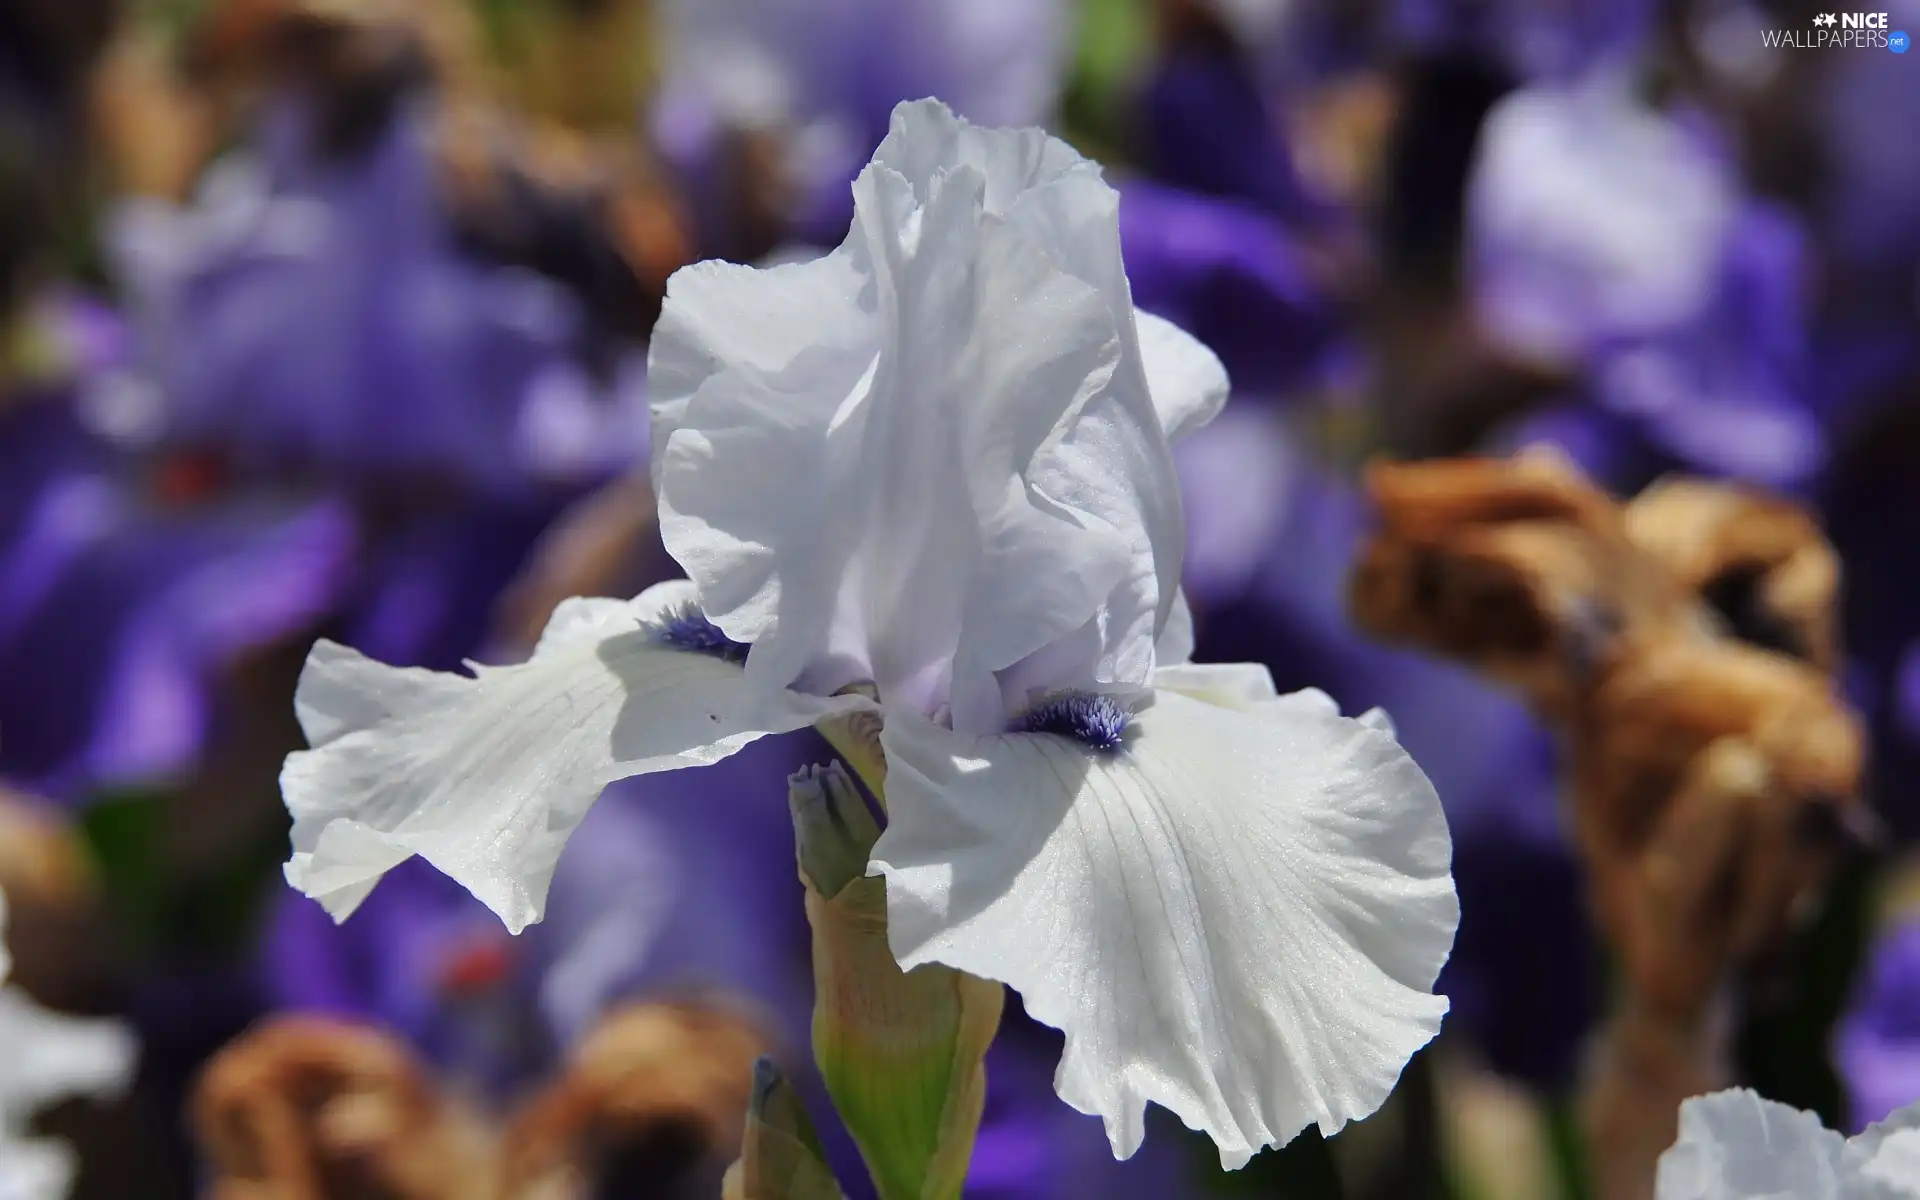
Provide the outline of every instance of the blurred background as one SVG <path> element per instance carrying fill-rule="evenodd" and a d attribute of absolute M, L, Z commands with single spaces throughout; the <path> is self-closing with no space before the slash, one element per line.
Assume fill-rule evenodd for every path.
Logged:
<path fill-rule="evenodd" d="M 137 1081 L 118 1101 L 59 1105 L 37 1121 L 79 1149 L 78 1197 L 710 1197 L 738 1139 L 749 1061 L 769 1051 L 801 1082 L 847 1181 L 859 1175 L 807 1062 L 811 981 L 783 776 L 827 751 L 799 737 L 761 744 L 716 769 L 616 784 L 563 857 L 546 921 L 520 938 L 418 860 L 397 869 L 344 927 L 284 886 L 279 762 L 302 744 L 290 697 L 307 646 L 324 634 L 386 661 L 441 669 L 521 658 L 560 598 L 627 594 L 677 573 L 659 546 L 647 480 L 646 341 L 673 269 L 706 257 L 756 261 L 815 254 L 845 234 L 850 188 L 898 101 L 934 94 L 977 123 L 1047 126 L 1108 167 L 1136 301 L 1208 342 L 1236 383 L 1227 412 L 1178 450 L 1191 528 L 1187 573 L 1202 658 L 1264 661 L 1284 689 L 1321 686 L 1351 711 L 1383 704 L 1448 807 L 1462 908 L 1446 1028 L 1377 1117 L 1220 1174 L 1210 1146 L 1162 1118 L 1134 1161 L 1113 1164 L 1100 1126 L 1052 1097 L 1059 1038 L 1008 1005 L 969 1197 L 1592 1197 L 1576 1094 L 1618 973 L 1589 916 L 1553 738 L 1525 704 L 1455 665 L 1369 642 L 1346 616 L 1347 572 L 1371 523 L 1361 464 L 1553 446 L 1622 498 L 1675 471 L 1757 485 L 1812 512 L 1842 562 L 1839 684 L 1869 730 L 1868 798 L 1883 824 L 1728 1009 L 1732 1077 L 1851 1132 L 1920 1096 L 1920 620 L 1920 59 L 1888 44 L 1813 47 L 1813 5 L 1709 0 L 5 0 L 0 3 L 0 864 L 18 983 L 51 1007 L 125 1019 L 141 1042 Z M 1886 0 L 1889 30 L 1920 29 L 1920 4 Z"/>

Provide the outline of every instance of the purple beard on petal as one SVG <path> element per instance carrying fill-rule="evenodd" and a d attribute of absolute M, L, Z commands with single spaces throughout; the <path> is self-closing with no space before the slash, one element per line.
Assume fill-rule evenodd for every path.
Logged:
<path fill-rule="evenodd" d="M 704 655 L 743 665 L 751 647 L 730 638 L 692 602 L 686 602 L 648 625 L 652 638 L 660 644 L 671 648 Z"/>
<path fill-rule="evenodd" d="M 1010 732 L 1033 734 L 1050 734 L 1067 738 L 1096 753 L 1106 755 L 1116 754 L 1123 748 L 1130 715 L 1119 701 L 1110 695 L 1080 691 L 1068 691 L 1045 697 L 1012 724 Z"/>

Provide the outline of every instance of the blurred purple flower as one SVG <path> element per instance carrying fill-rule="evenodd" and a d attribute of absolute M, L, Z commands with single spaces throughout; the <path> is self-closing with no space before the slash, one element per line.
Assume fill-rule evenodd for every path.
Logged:
<path fill-rule="evenodd" d="M 1227 368 L 1237 395 L 1269 395 L 1297 390 L 1326 366 L 1338 340 L 1340 315 L 1331 296 L 1314 276 L 1307 253 L 1282 224 L 1250 205 L 1182 192 L 1139 179 L 1123 183 L 1120 221 L 1122 244 L 1135 304 L 1180 326 L 1214 351 Z"/>
<path fill-rule="evenodd" d="M 0 775 L 54 796 L 71 797 L 106 788 L 168 781 L 193 766 L 208 745 L 223 673 L 246 655 L 311 627 L 343 593 L 357 543 L 351 515 L 339 505 L 286 503 L 174 509 L 156 506 L 131 485 L 132 462 L 95 429 L 97 391 L 110 380 L 121 347 L 111 315 L 85 303 L 51 303 L 52 333 L 69 353 L 63 377 L 0 395 Z"/>
<path fill-rule="evenodd" d="M 1661 8 L 1655 0 L 1580 0 L 1563 4 L 1541 4 L 1531 0 L 1392 0 L 1386 7 L 1385 29 L 1389 43 L 1402 49 L 1429 53 L 1470 50 L 1496 58 L 1523 79 L 1563 79 L 1634 56 L 1654 32 Z"/>
<path fill-rule="evenodd" d="M 1817 379 L 1826 406 L 1842 418 L 1887 402 L 1889 390 L 1903 387 L 1920 372 L 1920 149 L 1911 138 L 1887 136 L 1888 114 L 1913 112 L 1920 103 L 1920 77 L 1904 55 L 1863 55 L 1846 70 L 1826 73 L 1812 108 L 1821 170 L 1813 209 L 1830 273 L 1822 314 Z M 1889 27 L 1911 31 L 1920 26 L 1920 2 L 1892 0 Z"/>
<path fill-rule="evenodd" d="M 611 473 L 643 451 L 645 423 L 637 406 L 601 395 L 576 362 L 583 318 L 576 300 L 558 284 L 525 270 L 493 266 L 464 253 L 448 220 L 430 143 L 432 106 L 422 101 L 404 102 L 373 144 L 355 157 L 329 158 L 313 147 L 307 108 L 289 97 L 268 111 L 255 151 L 216 167 L 196 204 L 182 211 L 137 201 L 119 211 L 112 239 L 122 272 L 140 300 L 146 362 L 164 398 L 164 434 L 170 441 L 216 448 L 250 477 L 311 474 L 331 483 L 383 482 L 508 498 Z M 553 455 L 540 430 L 585 424 Z"/>
<path fill-rule="evenodd" d="M 1296 168 L 1286 129 L 1258 78 L 1253 57 L 1240 45 L 1216 37 L 1206 26 L 1196 26 L 1166 49 L 1142 87 L 1137 104 L 1138 153 L 1146 173 L 1163 183 L 1197 193 L 1240 200 L 1287 221 L 1303 225 L 1316 223 L 1332 215 L 1325 201 L 1314 194 Z"/>
<path fill-rule="evenodd" d="M 1881 936 L 1856 987 L 1852 1004 L 1836 1029 L 1835 1062 L 1850 1097 L 1850 1129 L 1858 1130 L 1889 1115 L 1893 1111 L 1920 1100 L 1920 922 L 1909 916 Z"/>
<path fill-rule="evenodd" d="M 777 132 L 786 151 L 783 168 L 795 193 L 789 215 L 793 237 L 810 244 L 836 245 L 853 215 L 851 183 L 888 130 L 892 109 L 904 101 L 936 96 L 967 119 L 989 126 L 1046 125 L 1057 99 L 1068 58 L 1072 6 L 1057 0 L 812 0 L 678 0 L 662 7 L 667 74 L 653 114 L 653 136 L 695 193 L 696 221 L 724 212 L 728 181 L 721 151 L 730 130 Z M 725 232 L 710 227 L 700 231 L 705 245 L 724 243 Z"/>
<path fill-rule="evenodd" d="M 1807 318 L 1802 306 L 1807 260 L 1804 229 L 1782 211 L 1742 199 L 1731 161 L 1715 135 L 1687 114 L 1663 113 L 1644 104 L 1626 72 L 1599 71 L 1567 84 L 1537 85 L 1509 96 L 1490 114 L 1471 188 L 1470 232 L 1473 281 L 1482 320 L 1495 342 L 1517 356 L 1557 365 L 1578 377 L 1574 396 L 1604 417 L 1549 417 L 1556 434 L 1575 434 L 1574 450 L 1607 451 L 1617 462 L 1645 460 L 1647 473 L 1638 479 L 1601 474 L 1614 487 L 1637 488 L 1660 470 L 1675 467 L 1750 480 L 1784 491 L 1805 490 L 1825 462 L 1824 432 L 1810 401 Z M 1616 437 L 1639 443 L 1640 451 L 1603 444 Z M 1517 441 L 1541 440 L 1535 431 L 1521 429 Z"/>

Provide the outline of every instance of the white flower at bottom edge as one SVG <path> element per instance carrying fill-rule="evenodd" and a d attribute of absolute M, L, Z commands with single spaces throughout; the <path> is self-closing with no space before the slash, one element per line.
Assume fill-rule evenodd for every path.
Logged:
<path fill-rule="evenodd" d="M 1823 1126 L 1817 1115 L 1764 1099 L 1749 1089 L 1733 1089 L 1687 1100 L 1681 1107 L 1679 1138 L 1658 1163 L 1656 1200 L 1920 1200 L 1920 1103 L 1899 1111 L 1850 1139 Z"/>
<path fill-rule="evenodd" d="M 57 1140 L 21 1137 L 31 1117 L 46 1105 L 77 1096 L 111 1096 L 122 1092 L 130 1083 L 138 1053 L 133 1033 L 117 1020 L 73 1017 L 43 1008 L 18 986 L 0 986 L 0 1200 L 56 1200 L 67 1195 L 77 1166 L 71 1149 Z M 0 983 L 4 981 L 12 963 L 0 945 Z M 0 895 L 0 924 L 5 920 L 4 895 Z"/>

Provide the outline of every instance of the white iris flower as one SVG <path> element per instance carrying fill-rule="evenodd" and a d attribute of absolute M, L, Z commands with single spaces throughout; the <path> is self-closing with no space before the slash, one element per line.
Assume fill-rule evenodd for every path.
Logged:
<path fill-rule="evenodd" d="M 1067 1034 L 1056 1086 L 1069 1105 L 1103 1118 L 1118 1156 L 1139 1147 L 1148 1100 L 1212 1135 L 1229 1167 L 1315 1123 L 1326 1133 L 1376 1110 L 1447 1008 L 1431 990 L 1458 923 L 1447 827 L 1433 789 L 1380 718 L 1347 719 L 1319 692 L 1278 696 L 1264 667 L 1192 665 L 1178 579 L 1184 532 L 1168 442 L 1212 417 L 1228 387 L 1214 355 L 1166 322 L 1134 311 L 1119 249 L 1116 195 L 1096 166 L 1041 131 L 977 129 L 928 100 L 904 106 L 855 188 L 858 215 L 844 244 L 819 260 L 764 270 L 709 262 L 677 273 L 652 345 L 656 484 L 665 543 L 691 578 L 626 601 L 581 599 L 561 608 L 529 663 L 457 676 L 383 667 L 331 643 L 314 649 L 297 702 L 314 749 L 290 758 L 282 780 L 295 821 L 289 881 L 344 918 L 388 868 L 417 853 L 465 884 L 516 930 L 537 918 L 557 854 L 603 785 L 621 776 L 713 762 L 752 740 L 867 706 L 882 715 L 889 824 L 870 865 L 887 879 L 890 942 L 902 967 L 933 961 L 1014 986 L 1033 1015 Z"/>
<path fill-rule="evenodd" d="M 43 1008 L 17 986 L 0 986 L 0 1200 L 57 1200 L 68 1195 L 77 1166 L 71 1147 L 57 1140 L 27 1136 L 28 1123 L 36 1112 L 47 1105 L 80 1095 L 112 1095 L 123 1091 L 130 1082 L 137 1054 L 132 1031 L 116 1020 L 75 1018 Z M 13 963 L 0 944 L 0 984 L 4 984 Z M 4 896 L 0 894 L 0 931 L 4 930 L 6 910 Z"/>
<path fill-rule="evenodd" d="M 1920 1104 L 1907 1107 L 1850 1139 L 1824 1127 L 1817 1115 L 1767 1100 L 1744 1088 L 1690 1099 L 1681 1106 L 1679 1139 L 1659 1160 L 1656 1200 L 1920 1200 Z"/>

